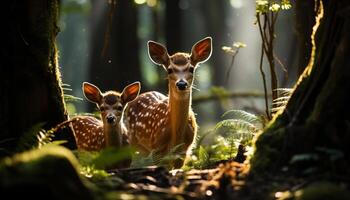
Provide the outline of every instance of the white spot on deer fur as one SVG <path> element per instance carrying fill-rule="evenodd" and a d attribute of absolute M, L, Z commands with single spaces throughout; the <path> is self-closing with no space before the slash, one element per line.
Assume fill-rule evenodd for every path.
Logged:
<path fill-rule="evenodd" d="M 161 128 L 163 129 L 160 131 L 165 132 L 165 128 Z"/>

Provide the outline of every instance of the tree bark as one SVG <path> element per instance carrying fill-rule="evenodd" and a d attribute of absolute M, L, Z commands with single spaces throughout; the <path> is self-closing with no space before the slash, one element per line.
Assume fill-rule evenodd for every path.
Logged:
<path fill-rule="evenodd" d="M 335 165 L 337 169 L 343 172 L 347 171 L 350 154 L 350 108 L 347 103 L 350 99 L 350 61 L 347 56 L 350 55 L 350 17 L 349 13 L 350 7 L 350 2 L 346 0 L 333 1 L 329 0 L 323 0 L 324 14 L 317 32 L 316 39 L 316 53 L 314 57 L 314 62 L 310 61 L 308 65 L 295 88 L 286 108 L 281 114 L 276 116 L 266 130 L 257 138 L 255 154 L 251 161 L 253 172 L 262 173 L 276 169 L 280 169 L 284 166 L 288 166 L 289 162 L 294 155 L 314 152 L 318 148 L 324 148 L 334 150 L 341 152 L 343 156 L 341 160 Z"/>
<path fill-rule="evenodd" d="M 1 128 L 0 139 L 1 147 L 0 156 L 13 154 L 18 145 L 18 141 L 30 128 L 39 123 L 44 123 L 43 129 L 48 129 L 67 118 L 61 85 L 60 74 L 57 61 L 57 50 L 55 42 L 56 36 L 60 30 L 57 25 L 58 11 L 58 1 L 53 1 L 39 0 L 37 1 L 7 1 L 3 3 L 2 16 L 3 34 L 1 38 L 1 65 L 0 72 L 1 76 L 0 83 L 1 87 L 0 94 L 0 130 Z M 62 132 L 61 139 L 65 135 Z"/>
<path fill-rule="evenodd" d="M 315 5 L 314 0 L 305 0 L 303 1 L 296 1 L 294 11 L 295 9 L 295 26 L 297 35 L 299 56 L 298 65 L 298 76 L 301 75 L 307 65 L 310 58 L 311 45 L 310 36 L 312 32 L 312 28 L 315 23 Z"/>
<path fill-rule="evenodd" d="M 91 28 L 92 35 L 91 40 L 91 46 L 92 52 L 90 53 L 91 57 L 89 68 L 89 81 L 98 86 L 103 90 L 114 90 L 121 91 L 128 84 L 141 80 L 141 75 L 139 57 L 139 44 L 137 34 L 138 12 L 135 4 L 133 1 L 125 0 L 116 1 L 115 9 L 111 8 L 112 4 L 107 4 L 107 8 L 101 9 L 101 4 L 106 4 L 106 2 L 94 1 L 92 5 Z M 96 108 L 91 103 L 90 108 Z M 108 33 L 107 29 L 111 30 Z"/>

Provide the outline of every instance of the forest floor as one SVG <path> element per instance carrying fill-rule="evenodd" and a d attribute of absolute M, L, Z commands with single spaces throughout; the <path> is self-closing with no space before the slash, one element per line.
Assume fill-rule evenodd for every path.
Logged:
<path fill-rule="evenodd" d="M 161 200 L 179 199 L 192 200 L 224 200 L 228 199 L 251 200 L 283 200 L 292 199 L 321 200 L 325 199 L 330 200 L 346 200 L 350 199 L 349 186 L 349 182 L 346 177 L 336 177 L 332 175 L 321 173 L 302 176 L 291 173 L 290 171 L 286 172 L 271 171 L 262 176 L 251 176 L 249 172 L 250 168 L 249 164 L 244 164 L 233 161 L 225 161 L 209 169 L 192 169 L 188 171 L 178 170 L 168 170 L 163 167 L 149 167 L 118 169 L 109 171 L 111 175 L 108 179 L 112 181 L 114 177 L 120 184 L 116 187 L 101 181 L 96 184 L 105 189 L 104 193 L 107 194 L 107 199 L 138 199 L 146 200 L 150 199 Z"/>
<path fill-rule="evenodd" d="M 171 199 L 210 200 L 214 199 L 221 200 L 229 199 L 252 200 L 277 199 L 283 199 L 283 196 L 290 196 L 291 192 L 298 190 L 306 184 L 308 180 L 293 178 L 287 178 L 279 175 L 271 177 L 268 179 L 249 179 L 249 164 L 244 164 L 233 161 L 226 161 L 210 169 L 193 169 L 188 171 L 178 170 L 173 170 L 169 171 L 163 167 L 125 168 L 127 169 L 110 170 L 109 173 L 112 174 L 109 179 L 116 178 L 121 184 L 116 187 L 112 187 L 104 181 L 95 183 L 106 190 L 110 198 L 143 199 Z"/>

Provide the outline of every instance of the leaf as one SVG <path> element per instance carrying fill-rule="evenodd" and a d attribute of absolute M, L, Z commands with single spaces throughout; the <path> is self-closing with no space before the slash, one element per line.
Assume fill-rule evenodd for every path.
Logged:
<path fill-rule="evenodd" d="M 291 88 L 278 88 L 274 91 L 278 91 L 279 95 L 279 97 L 273 100 L 272 103 L 272 107 L 271 111 L 272 113 L 276 113 L 284 109 L 285 109 L 286 105 L 287 105 L 290 98 L 294 90 Z"/>
<path fill-rule="evenodd" d="M 198 154 L 198 158 L 200 162 L 201 164 L 202 162 L 202 165 L 208 162 L 209 160 L 209 156 L 207 152 L 203 146 L 200 146 L 199 149 Z"/>
<path fill-rule="evenodd" d="M 96 169 L 105 169 L 116 164 L 121 161 L 125 160 L 132 157 L 131 156 L 133 151 L 133 149 L 129 147 L 116 148 L 114 147 L 109 147 L 107 148 L 102 150 L 97 156 L 97 157 L 92 160 L 91 165 L 95 166 Z"/>
<path fill-rule="evenodd" d="M 224 117 L 229 117 L 233 119 L 240 119 L 255 125 L 262 125 L 262 119 L 255 115 L 245 111 L 241 110 L 230 110 L 226 112 L 221 116 Z"/>
<path fill-rule="evenodd" d="M 31 149 L 34 147 L 35 147 L 38 145 L 37 134 L 41 132 L 43 130 L 42 127 L 43 127 L 45 123 L 43 122 L 33 125 L 28 131 L 27 131 L 23 134 L 19 140 L 18 145 L 16 149 L 16 151 L 23 151 Z"/>
<path fill-rule="evenodd" d="M 255 125 L 249 122 L 239 119 L 226 119 L 228 120 L 223 120 L 217 123 L 215 127 L 215 130 L 218 130 L 222 128 L 226 128 L 231 131 L 237 131 L 242 130 L 250 132 L 257 132 L 258 129 L 257 128 Z"/>

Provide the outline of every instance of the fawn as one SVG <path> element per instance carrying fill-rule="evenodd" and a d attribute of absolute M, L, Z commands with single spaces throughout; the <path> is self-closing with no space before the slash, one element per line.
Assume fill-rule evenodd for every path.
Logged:
<path fill-rule="evenodd" d="M 109 91 L 102 93 L 98 87 L 88 82 L 83 82 L 83 91 L 84 95 L 90 102 L 95 103 L 99 109 L 102 121 L 92 116 L 77 116 L 58 125 L 56 130 L 68 125 L 72 128 L 76 142 L 78 150 L 95 151 L 99 151 L 106 147 L 120 147 L 128 144 L 126 135 L 127 131 L 122 120 L 123 111 L 127 103 L 132 101 L 138 96 L 140 89 L 140 82 L 135 82 L 125 87 L 121 93 L 114 91 Z"/>
<path fill-rule="evenodd" d="M 190 153 L 197 131 L 197 125 L 195 115 L 191 108 L 192 94 L 192 87 L 195 71 L 200 63 L 207 61 L 211 55 L 212 49 L 212 41 L 211 37 L 207 37 L 198 42 L 192 47 L 191 54 L 179 52 L 169 56 L 166 48 L 162 45 L 153 41 L 148 41 L 148 51 L 150 58 L 155 64 L 163 66 L 168 73 L 168 80 L 169 97 L 155 91 L 147 92 L 139 95 L 134 101 L 129 103 L 125 111 L 125 124 L 129 132 L 128 133 L 130 145 L 134 146 L 141 154 L 148 154 L 153 151 L 162 157 L 168 153 L 175 147 L 181 147 L 182 155 L 186 152 L 184 158 L 175 160 L 168 163 L 170 167 L 178 168 L 182 166 Z"/>

